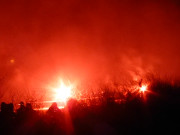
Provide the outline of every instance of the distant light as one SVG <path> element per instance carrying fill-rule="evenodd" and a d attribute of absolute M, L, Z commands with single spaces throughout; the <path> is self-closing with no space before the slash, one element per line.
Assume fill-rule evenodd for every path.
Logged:
<path fill-rule="evenodd" d="M 12 58 L 10 61 L 11 64 L 14 64 L 15 62 L 14 58 L 13 60 Z"/>
<path fill-rule="evenodd" d="M 143 92 L 147 91 L 147 85 L 142 85 L 144 86 L 140 87 L 140 91 Z"/>

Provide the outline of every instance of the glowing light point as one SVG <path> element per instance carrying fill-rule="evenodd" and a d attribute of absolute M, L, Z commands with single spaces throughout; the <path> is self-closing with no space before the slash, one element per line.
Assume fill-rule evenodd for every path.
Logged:
<path fill-rule="evenodd" d="M 144 86 L 140 87 L 140 92 L 143 92 L 147 91 L 147 86 L 146 85 L 142 85 Z"/>
<path fill-rule="evenodd" d="M 59 87 L 54 89 L 55 93 L 55 101 L 60 101 L 66 103 L 69 97 L 70 98 L 72 94 L 72 92 L 73 86 L 70 84 L 66 84 L 61 80 L 60 79 L 60 83 Z"/>
<path fill-rule="evenodd" d="M 13 59 L 11 59 L 10 62 L 12 64 L 14 64 L 15 60 Z"/>

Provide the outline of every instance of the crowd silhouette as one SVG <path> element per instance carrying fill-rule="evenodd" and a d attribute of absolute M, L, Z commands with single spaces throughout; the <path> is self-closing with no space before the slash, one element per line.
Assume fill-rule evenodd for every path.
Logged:
<path fill-rule="evenodd" d="M 156 83 L 150 87 L 157 94 L 151 94 L 147 95 L 147 100 L 145 103 L 142 98 L 143 97 L 138 96 L 134 97 L 131 93 L 126 94 L 128 95 L 126 102 L 117 103 L 112 97 L 106 98 L 102 100 L 101 104 L 96 104 L 93 99 L 91 104 L 85 104 L 84 102 L 75 100 L 76 99 L 70 99 L 64 109 L 59 109 L 56 102 L 51 105 L 47 111 L 35 111 L 30 103 L 25 104 L 22 102 L 19 103 L 19 108 L 15 111 L 12 103 L 8 104 L 4 102 L 1 103 L 0 122 L 0 134 L 3 135 L 41 135 L 39 134 L 48 135 L 65 135 L 69 134 L 78 135 L 116 135 L 120 134 L 125 135 L 136 134 L 140 135 L 165 134 L 179 134 L 180 124 L 180 86 L 173 86 L 169 84 Z"/>

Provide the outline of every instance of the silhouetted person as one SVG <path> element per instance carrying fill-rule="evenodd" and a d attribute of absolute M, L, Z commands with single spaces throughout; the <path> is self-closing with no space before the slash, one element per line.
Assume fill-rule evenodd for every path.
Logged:
<path fill-rule="evenodd" d="M 62 121 L 62 113 L 60 109 L 58 107 L 56 102 L 52 103 L 52 104 L 48 110 L 47 112 L 48 116 L 49 119 L 50 117 L 50 123 L 53 124 L 58 123 L 62 123 L 59 121 Z"/>
<path fill-rule="evenodd" d="M 46 117 L 48 122 L 50 126 L 49 127 L 50 132 L 52 132 L 49 134 L 58 134 L 56 135 L 61 134 L 65 134 L 63 133 L 65 129 L 64 125 L 64 121 L 63 114 L 59 108 L 58 107 L 57 103 L 55 101 L 49 108 L 47 112 L 47 113 Z"/>
<path fill-rule="evenodd" d="M 17 111 L 18 114 L 26 112 L 25 111 L 24 101 L 23 103 L 21 100 L 20 105 L 20 106 L 18 110 Z"/>
<path fill-rule="evenodd" d="M 22 123 L 25 119 L 26 117 L 25 113 L 25 109 L 24 102 L 21 101 L 19 104 L 20 106 L 17 110 L 17 121 L 18 123 Z"/>
<path fill-rule="evenodd" d="M 0 134 L 11 134 L 11 132 L 14 127 L 15 118 L 14 107 L 12 103 L 8 104 L 7 104 L 4 102 L 2 102 L 1 105 L 0 120 L 0 132 L 1 130 Z"/>
<path fill-rule="evenodd" d="M 48 113 L 55 113 L 60 111 L 60 109 L 58 107 L 56 102 L 54 102 L 50 107 L 48 110 Z"/>
<path fill-rule="evenodd" d="M 12 117 L 14 114 L 14 107 L 12 103 L 8 104 L 7 104 L 4 102 L 2 102 L 1 105 L 1 117 L 3 114 L 4 118 L 5 116 L 9 117 Z"/>
<path fill-rule="evenodd" d="M 6 104 L 7 103 L 3 102 L 1 104 L 1 113 L 5 113 L 6 109 Z"/>

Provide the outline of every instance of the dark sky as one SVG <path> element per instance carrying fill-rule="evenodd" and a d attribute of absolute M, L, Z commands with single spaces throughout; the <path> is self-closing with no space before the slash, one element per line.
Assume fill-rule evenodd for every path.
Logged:
<path fill-rule="evenodd" d="M 67 0 L 1 0 L 0 3 L 0 83 L 0 91 L 8 91 L 7 93 L 13 89 L 36 88 L 43 88 L 50 83 L 57 80 L 59 77 L 82 83 L 91 82 L 98 80 L 106 81 L 115 78 L 119 80 L 134 79 L 138 79 L 144 76 L 148 73 L 155 73 L 164 76 L 172 76 L 179 80 L 180 74 L 180 2 L 177 0 Z"/>

